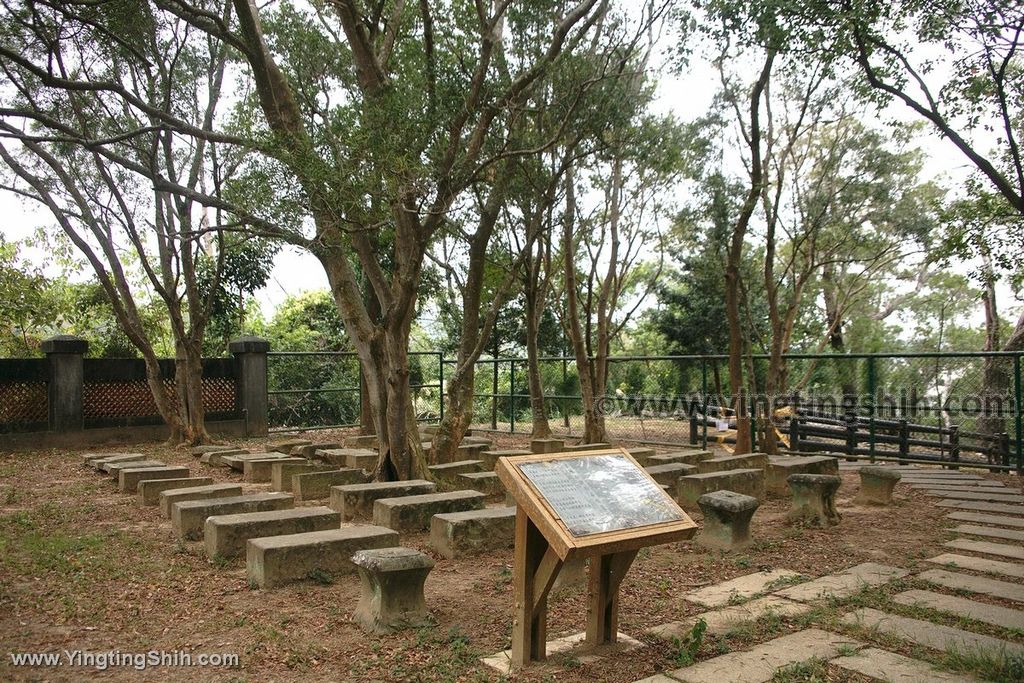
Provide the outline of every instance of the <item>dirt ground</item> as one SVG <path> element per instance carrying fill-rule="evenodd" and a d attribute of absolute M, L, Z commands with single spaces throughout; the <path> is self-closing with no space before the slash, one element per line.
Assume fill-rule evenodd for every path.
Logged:
<path fill-rule="evenodd" d="M 477 660 L 510 646 L 512 616 L 512 550 L 484 557 L 451 561 L 432 553 L 425 535 L 403 535 L 401 543 L 429 553 L 437 563 L 426 584 L 426 597 L 437 626 L 384 637 L 367 635 L 350 620 L 360 591 L 356 576 L 343 576 L 328 585 L 307 583 L 271 590 L 250 589 L 242 560 L 220 567 L 207 558 L 200 543 L 179 542 L 157 508 L 140 506 L 136 497 L 117 493 L 109 478 L 81 467 L 80 450 L 0 454 L 0 680 L 110 680 L 297 681 L 503 681 Z M 707 552 L 689 541 L 642 550 L 623 584 L 619 630 L 645 642 L 644 648 L 584 666 L 574 657 L 553 657 L 550 664 L 514 678 L 523 681 L 593 681 L 630 682 L 674 667 L 674 646 L 645 635 L 648 628 L 702 611 L 682 599 L 685 591 L 759 570 L 786 568 L 811 578 L 866 561 L 913 567 L 921 559 L 942 552 L 941 543 L 950 538 L 943 515 L 921 493 L 901 487 L 895 508 L 864 509 L 851 504 L 858 487 L 856 475 L 847 473 L 837 501 L 843 523 L 826 531 L 791 525 L 783 519 L 789 501 L 768 499 L 758 510 L 752 528 L 755 545 L 740 553 Z M 65 650 L 138 652 L 183 650 L 195 653 L 234 653 L 240 656 L 239 667 L 178 669 L 114 667 L 102 672 L 75 667 L 13 668 L 9 653 Z M 558 589 L 549 600 L 549 639 L 583 630 L 586 614 L 584 588 L 579 584 Z M 93 451 L 142 452 L 172 464 L 187 464 L 195 475 L 238 481 L 238 475 L 202 465 L 185 451 L 152 444 L 88 449 Z M 495 447 L 524 447 L 523 438 L 498 435 Z M 315 432 L 306 436 L 318 441 L 337 438 L 338 434 Z M 265 440 L 238 443 L 260 451 Z M 269 489 L 267 485 L 246 485 L 246 493 Z M 1009 485 L 1017 477 L 1001 476 Z"/>

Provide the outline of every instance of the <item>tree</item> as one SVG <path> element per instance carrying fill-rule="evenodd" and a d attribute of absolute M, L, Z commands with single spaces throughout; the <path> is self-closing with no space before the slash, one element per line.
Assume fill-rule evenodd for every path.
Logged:
<path fill-rule="evenodd" d="M 186 22 L 135 3 L 40 5 L 29 3 L 3 7 L 8 30 L 0 41 L 0 58 L 7 87 L 0 133 L 6 142 L 0 146 L 0 155 L 9 172 L 4 187 L 43 206 L 90 264 L 126 336 L 145 360 L 147 381 L 161 415 L 170 428 L 170 441 L 194 444 L 208 441 L 202 395 L 202 346 L 230 248 L 222 230 L 234 218 L 195 201 L 200 192 L 219 198 L 239 159 L 217 147 L 214 129 L 228 57 L 228 45 L 195 40 Z M 175 351 L 175 392 L 166 391 L 154 340 L 148 332 L 131 269 L 137 265 L 145 285 L 166 309 Z M 144 178 L 153 183 L 150 191 L 139 185 Z"/>

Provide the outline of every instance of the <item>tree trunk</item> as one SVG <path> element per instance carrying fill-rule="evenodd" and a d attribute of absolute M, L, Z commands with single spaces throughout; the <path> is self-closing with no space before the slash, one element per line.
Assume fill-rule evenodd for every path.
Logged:
<path fill-rule="evenodd" d="M 1006 420 L 1002 415 L 992 414 L 1002 405 L 1005 409 L 1005 403 L 1009 393 L 1011 358 L 989 357 L 984 358 L 983 369 L 983 382 L 981 397 L 983 413 L 976 423 L 979 432 L 995 436 L 1005 431 Z M 985 326 L 986 334 L 984 351 L 1000 351 L 1000 325 L 995 288 L 995 278 L 987 249 L 982 249 L 983 271 L 985 279 L 982 299 L 985 315 Z M 1007 347 L 1020 338 L 1019 331 L 1024 320 L 1024 315 L 1008 341 Z M 1015 348 L 1005 348 L 1002 350 L 1018 350 Z"/>
<path fill-rule="evenodd" d="M 526 295 L 526 332 L 527 370 L 531 410 L 531 438 L 540 439 L 549 438 L 552 433 L 548 419 L 545 400 L 539 360 L 539 325 L 542 307 L 537 304 L 535 293 Z"/>

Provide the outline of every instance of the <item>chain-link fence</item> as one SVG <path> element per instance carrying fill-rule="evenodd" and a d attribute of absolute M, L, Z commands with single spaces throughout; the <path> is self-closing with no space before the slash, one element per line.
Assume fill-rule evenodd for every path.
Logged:
<path fill-rule="evenodd" d="M 915 354 L 790 354 L 774 364 L 766 355 L 745 358 L 746 395 L 741 415 L 752 417 L 755 439 L 771 436 L 784 448 L 802 451 L 835 451 L 852 455 L 947 460 L 979 460 L 1005 466 L 1021 462 L 1021 357 L 1011 353 L 923 353 Z M 736 424 L 725 356 L 618 356 L 607 359 L 605 393 L 596 400 L 610 440 L 666 444 L 734 441 Z M 275 429 L 347 426 L 359 423 L 360 391 L 358 364 L 352 353 L 271 353 L 270 358 L 270 423 Z M 476 363 L 473 429 L 523 434 L 532 432 L 533 417 L 528 362 L 525 358 L 483 358 Z M 543 407 L 552 431 L 570 438 L 583 435 L 584 421 L 579 376 L 574 358 L 546 357 L 539 360 L 536 381 L 543 390 Z M 436 353 L 412 353 L 411 380 L 418 418 L 434 422 L 444 415 L 444 391 L 456 364 Z"/>

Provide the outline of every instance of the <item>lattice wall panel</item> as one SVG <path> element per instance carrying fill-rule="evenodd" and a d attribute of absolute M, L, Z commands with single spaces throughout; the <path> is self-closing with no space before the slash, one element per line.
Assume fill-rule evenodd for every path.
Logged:
<path fill-rule="evenodd" d="M 129 382 L 90 382 L 85 384 L 83 395 L 83 411 L 85 419 L 154 417 L 159 414 L 147 382 L 140 380 Z M 222 412 L 234 412 L 236 387 L 232 378 L 203 378 L 203 392 L 204 408 L 207 413 Z M 164 379 L 163 384 L 164 389 L 170 401 L 177 401 L 175 380 Z"/>
<path fill-rule="evenodd" d="M 48 422 L 48 399 L 46 382 L 25 381 L 21 382 L 0 383 L 0 424 L 20 424 L 25 423 Z"/>

